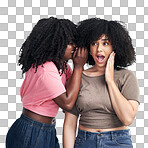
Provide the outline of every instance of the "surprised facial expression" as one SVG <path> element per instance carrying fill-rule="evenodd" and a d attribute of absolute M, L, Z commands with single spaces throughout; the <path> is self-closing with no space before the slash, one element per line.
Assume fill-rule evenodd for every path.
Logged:
<path fill-rule="evenodd" d="M 107 37 L 104 35 L 103 35 L 98 39 L 100 40 L 95 41 L 90 44 L 90 51 L 93 58 L 95 62 L 95 65 L 99 66 L 103 67 L 101 66 L 105 67 L 108 59 L 113 50 L 111 43 L 108 38 L 109 37 Z"/>

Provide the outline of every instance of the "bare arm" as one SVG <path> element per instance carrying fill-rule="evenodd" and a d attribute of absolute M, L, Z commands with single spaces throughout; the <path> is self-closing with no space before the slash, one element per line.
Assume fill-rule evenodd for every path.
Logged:
<path fill-rule="evenodd" d="M 66 92 L 59 96 L 53 99 L 58 106 L 65 110 L 71 110 L 75 102 L 78 95 L 79 89 L 80 89 L 81 77 L 82 72 L 84 64 L 86 63 L 87 57 L 87 50 L 83 48 L 81 49 L 79 49 L 75 52 L 73 60 L 74 64 L 74 68 L 72 76 L 71 76 L 69 85 L 67 89 L 66 88 Z"/>
<path fill-rule="evenodd" d="M 63 148 L 74 148 L 74 145 L 76 134 L 77 121 L 78 117 L 70 113 L 66 112 L 65 115 L 65 117 L 63 129 Z"/>
<path fill-rule="evenodd" d="M 132 100 L 128 100 L 122 95 L 117 86 L 114 80 L 114 59 L 115 55 L 116 54 L 112 53 L 109 58 L 107 63 L 105 75 L 106 80 L 110 96 L 113 107 L 117 115 L 120 120 L 125 126 L 129 126 L 133 121 L 137 113 L 138 109 L 138 105 L 139 105 L 137 101 Z"/>

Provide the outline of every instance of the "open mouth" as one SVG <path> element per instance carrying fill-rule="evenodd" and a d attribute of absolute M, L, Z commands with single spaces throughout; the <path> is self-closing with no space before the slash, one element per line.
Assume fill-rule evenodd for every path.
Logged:
<path fill-rule="evenodd" d="M 106 56 L 100 55 L 98 55 L 97 58 L 99 63 L 102 63 L 105 57 Z"/>

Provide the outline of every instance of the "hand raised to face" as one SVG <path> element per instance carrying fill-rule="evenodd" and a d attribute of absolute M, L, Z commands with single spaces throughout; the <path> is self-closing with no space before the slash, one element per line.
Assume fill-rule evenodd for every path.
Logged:
<path fill-rule="evenodd" d="M 107 62 L 105 72 L 105 79 L 107 83 L 114 81 L 114 67 L 115 55 L 114 50 L 110 55 Z"/>
<path fill-rule="evenodd" d="M 75 67 L 83 67 L 87 60 L 88 56 L 88 52 L 86 48 L 76 48 L 75 52 L 73 54 L 73 62 Z"/>

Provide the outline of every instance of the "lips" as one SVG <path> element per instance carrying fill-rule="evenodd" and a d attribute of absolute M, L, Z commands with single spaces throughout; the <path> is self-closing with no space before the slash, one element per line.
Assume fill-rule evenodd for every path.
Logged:
<path fill-rule="evenodd" d="M 104 61 L 105 56 L 101 55 L 98 55 L 97 58 L 98 62 L 101 63 Z"/>

